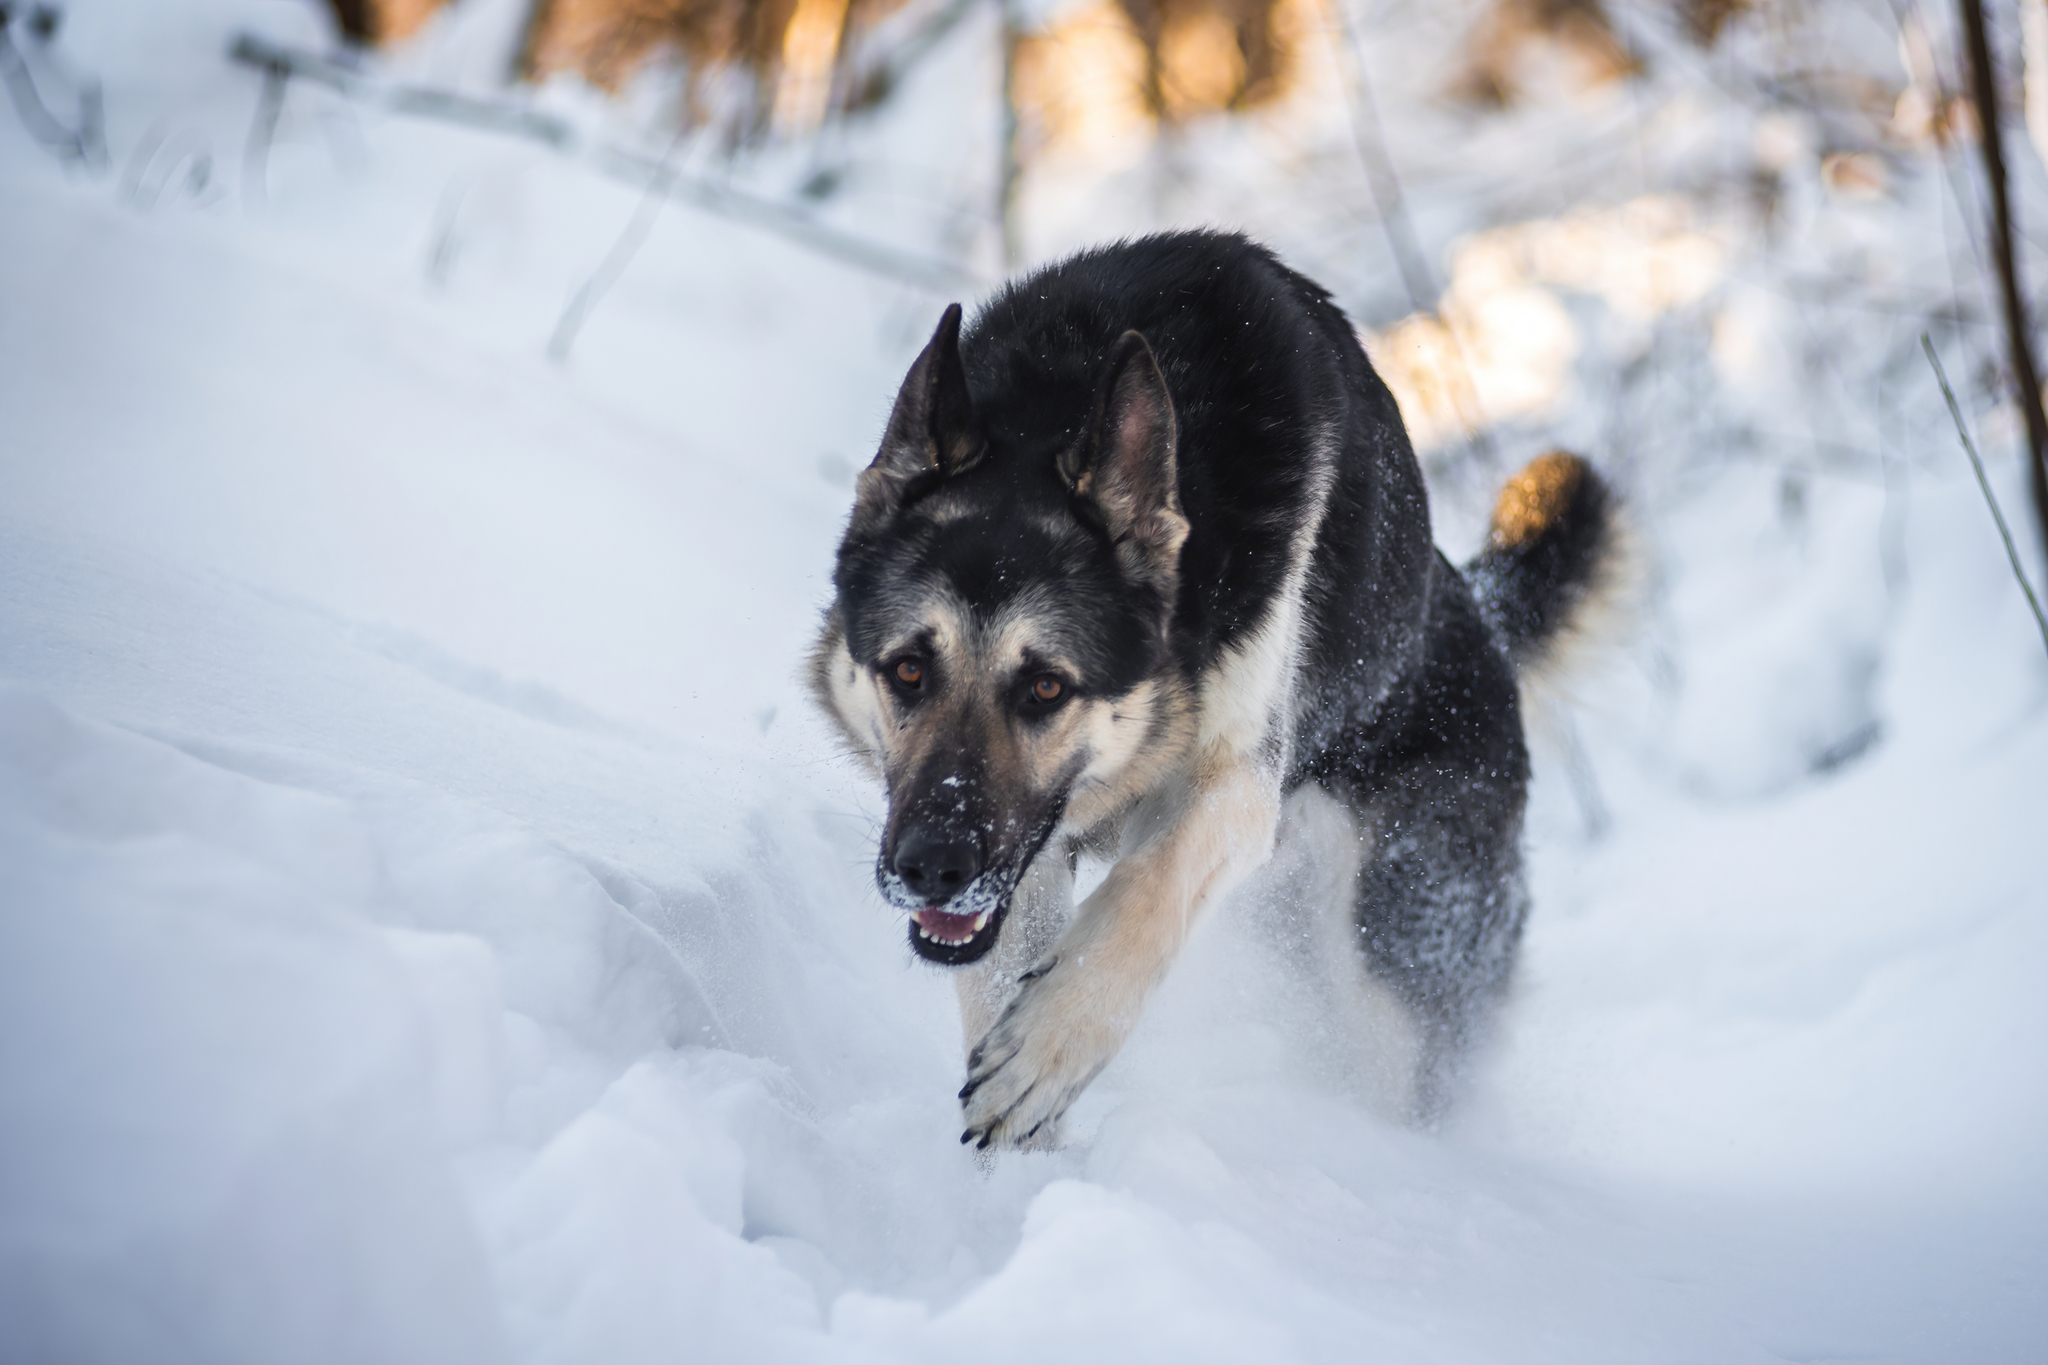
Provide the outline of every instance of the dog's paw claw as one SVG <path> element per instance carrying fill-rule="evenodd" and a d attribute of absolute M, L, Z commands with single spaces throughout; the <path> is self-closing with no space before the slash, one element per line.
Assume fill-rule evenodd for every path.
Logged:
<path fill-rule="evenodd" d="M 1026 1148 L 1056 1145 L 1062 1114 L 1112 1055 L 1121 1039 L 1120 1031 L 1060 988 L 1066 975 L 1047 976 L 1057 961 L 1049 960 L 1040 966 L 970 1055 L 969 1076 L 959 1095 L 970 1132 L 979 1140 L 978 1147 Z"/>

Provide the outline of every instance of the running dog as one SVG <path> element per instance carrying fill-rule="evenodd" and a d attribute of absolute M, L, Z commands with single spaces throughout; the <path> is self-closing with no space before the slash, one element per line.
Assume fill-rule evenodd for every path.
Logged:
<path fill-rule="evenodd" d="M 964 328 L 953 304 L 905 378 L 874 460 L 860 476 L 810 677 L 819 700 L 888 790 L 875 878 L 886 901 L 908 913 L 912 951 L 963 973 L 959 989 L 968 1044 L 963 1142 L 1025 1148 L 1057 1144 L 1060 1117 L 1118 1050 L 1200 914 L 1267 859 L 1295 795 L 1337 811 L 1352 837 L 1336 845 L 1358 967 L 1406 1010 L 1418 1048 L 1408 1107 L 1426 1123 L 1443 1109 L 1464 1056 L 1507 986 L 1527 908 L 1519 849 L 1528 773 L 1517 673 L 1543 663 L 1617 571 L 1617 510 L 1606 484 L 1576 456 L 1544 455 L 1505 486 L 1484 551 L 1461 571 L 1434 548 L 1424 482 L 1393 399 L 1330 295 L 1242 236 L 1201 232 L 1155 236 L 1088 251 L 1007 286 Z M 1072 906 L 1073 870 L 1083 850 L 1115 859 L 1097 890 Z"/>

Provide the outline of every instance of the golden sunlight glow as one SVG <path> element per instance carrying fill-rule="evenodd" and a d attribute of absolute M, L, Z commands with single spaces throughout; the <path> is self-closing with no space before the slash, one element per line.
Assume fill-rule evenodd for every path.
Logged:
<path fill-rule="evenodd" d="M 1059 145 L 1086 155 L 1108 157 L 1141 149 L 1150 142 L 1151 120 L 1142 99 L 1147 63 L 1147 51 L 1121 8 L 1112 0 L 1094 0 L 1069 12 L 1042 33 L 1027 38 L 1020 46 L 1016 81 L 1018 109 L 1031 123 L 1035 142 Z"/>
<path fill-rule="evenodd" d="M 1245 63 L 1234 26 L 1226 15 L 1214 10 L 1199 10 L 1172 15 L 1161 36 L 1159 53 L 1161 96 L 1167 116 L 1178 119 L 1225 107 L 1237 96 L 1245 81 Z"/>
<path fill-rule="evenodd" d="M 1016 101 L 1032 151 L 1049 150 L 1110 166 L 1127 164 L 1150 144 L 1157 123 L 1179 123 L 1218 111 L 1270 108 L 1299 90 L 1303 50 L 1328 47 L 1327 26 L 1317 0 L 1153 0 L 1156 48 L 1148 48 L 1145 30 L 1119 0 L 1089 0 L 1065 9 L 1047 27 L 1023 39 L 1018 55 Z"/>
<path fill-rule="evenodd" d="M 1726 251 L 1719 239 L 1691 227 L 1688 206 L 1676 197 L 1651 196 L 1608 209 L 1591 210 L 1499 228 L 1467 238 L 1454 251 L 1450 284 L 1435 315 L 1415 314 L 1365 342 L 1373 360 L 1395 394 L 1418 450 L 1431 448 L 1502 421 L 1543 416 L 1562 398 L 1582 342 L 1578 327 L 1557 296 L 1558 289 L 1599 297 L 1618 317 L 1640 323 L 1704 299 L 1723 279 Z"/>
<path fill-rule="evenodd" d="M 442 4 L 442 0 L 378 0 L 374 7 L 377 42 L 385 43 L 402 41 L 418 31 Z"/>
<path fill-rule="evenodd" d="M 773 112 L 774 125 L 784 133 L 804 132 L 822 123 L 830 102 L 832 76 L 849 0 L 800 0 L 784 34 Z"/>
<path fill-rule="evenodd" d="M 553 0 L 537 11 L 527 36 L 524 62 L 528 76 L 539 81 L 561 72 L 576 72 L 601 89 L 618 91 L 646 59 L 661 51 L 675 31 L 673 5 L 660 0 Z"/>
<path fill-rule="evenodd" d="M 1647 196 L 1608 210 L 1584 209 L 1557 220 L 1520 225 L 1485 236 L 1506 236 L 1532 278 L 1598 296 L 1623 316 L 1643 321 L 1700 300 L 1721 280 L 1727 250 L 1718 238 L 1692 228 L 1690 205 L 1677 196 Z"/>

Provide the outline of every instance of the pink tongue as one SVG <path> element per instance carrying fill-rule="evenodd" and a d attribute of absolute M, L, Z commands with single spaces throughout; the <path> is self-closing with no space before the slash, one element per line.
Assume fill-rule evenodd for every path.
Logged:
<path fill-rule="evenodd" d="M 973 916 L 947 913 L 933 908 L 926 908 L 914 912 L 913 917 L 931 937 L 949 945 L 957 945 L 966 942 L 974 936 Z"/>

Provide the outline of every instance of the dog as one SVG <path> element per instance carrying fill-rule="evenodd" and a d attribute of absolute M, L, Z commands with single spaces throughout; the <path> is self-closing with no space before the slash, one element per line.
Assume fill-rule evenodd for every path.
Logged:
<path fill-rule="evenodd" d="M 1517 683 L 1568 640 L 1617 568 L 1617 502 L 1587 462 L 1559 452 L 1540 457 L 1504 486 L 1485 549 L 1460 572 L 1434 547 L 1425 484 L 1394 401 L 1331 295 L 1241 235 L 1185 231 L 1086 251 L 1007 285 L 964 327 L 961 306 L 949 306 L 902 384 L 873 462 L 860 474 L 809 679 L 820 704 L 888 791 L 875 875 L 882 897 L 909 915 L 909 946 L 921 959 L 956 969 L 967 1044 L 963 1143 L 1022 1148 L 1057 1146 L 1063 1113 L 1119 1049 L 1200 915 L 1270 857 L 1290 797 L 1315 798 L 1351 831 L 1335 856 L 1356 967 L 1405 1011 L 1417 1040 L 1409 1112 L 1432 1123 L 1509 981 L 1528 907 L 1519 848 L 1529 770 Z M 1115 859 L 1097 889 L 1073 906 L 1075 863 L 1082 852 Z"/>

